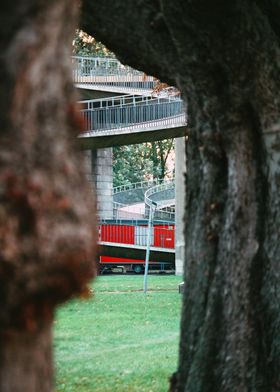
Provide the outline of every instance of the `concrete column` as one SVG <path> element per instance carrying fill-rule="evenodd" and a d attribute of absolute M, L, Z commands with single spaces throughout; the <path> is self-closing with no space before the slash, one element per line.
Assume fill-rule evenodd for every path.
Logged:
<path fill-rule="evenodd" d="M 96 194 L 97 206 L 97 213 L 101 219 L 113 219 L 113 185 L 112 152 L 112 148 L 104 148 L 106 149 L 90 150 L 85 151 L 86 169 L 86 175 L 92 187 Z"/>
<path fill-rule="evenodd" d="M 175 222 L 176 226 L 175 237 L 175 257 L 176 275 L 183 275 L 185 249 L 184 232 L 184 222 L 183 222 L 185 207 L 185 180 L 186 166 L 185 143 L 185 137 L 180 138 L 176 138 L 175 141 Z"/>

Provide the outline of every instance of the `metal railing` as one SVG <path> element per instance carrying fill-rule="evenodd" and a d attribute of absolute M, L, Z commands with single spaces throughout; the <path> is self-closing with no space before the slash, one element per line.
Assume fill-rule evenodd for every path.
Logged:
<path fill-rule="evenodd" d="M 171 211 L 170 211 L 167 209 L 157 209 L 155 212 L 154 217 L 155 219 L 163 221 L 175 222 L 175 212 Z"/>
<path fill-rule="evenodd" d="M 113 204 L 114 218 L 117 219 L 140 219 L 148 216 L 148 208 L 152 203 L 151 196 L 170 190 L 174 194 L 175 188 L 174 178 L 169 179 L 155 179 L 123 185 L 113 188 L 114 197 L 125 202 L 119 202 L 115 200 Z M 175 217 L 175 205 L 174 195 L 172 195 L 172 199 L 157 200 L 157 208 L 155 212 L 155 218 L 161 220 L 174 221 Z M 145 196 L 149 197 L 149 202 L 145 204 Z M 143 201 L 143 205 L 136 205 Z M 136 197 L 134 192 L 138 192 Z M 142 193 L 139 195 L 139 190 Z"/>
<path fill-rule="evenodd" d="M 174 179 L 170 179 L 172 180 L 166 180 L 161 183 L 149 188 L 145 193 L 145 197 L 144 201 L 146 205 L 150 206 L 152 205 L 152 201 L 156 201 L 150 196 L 169 190 L 171 190 L 175 192 L 175 183 Z M 159 207 L 160 205 L 161 201 L 157 201 L 158 205 Z"/>
<path fill-rule="evenodd" d="M 80 105 L 81 110 L 90 110 L 102 108 L 107 108 L 127 104 L 125 103 L 131 102 L 131 100 L 135 99 L 135 102 L 139 100 L 142 101 L 149 97 L 141 96 L 135 96 L 130 94 L 126 94 L 124 95 L 115 96 L 104 98 L 94 99 L 88 100 L 78 101 L 79 107 Z"/>
<path fill-rule="evenodd" d="M 183 126 L 187 123 L 184 103 L 181 98 L 171 96 L 166 98 L 154 97 L 139 97 L 131 95 L 131 96 L 114 97 L 110 103 L 108 99 L 104 100 L 92 100 L 80 102 L 81 107 L 81 112 L 84 122 L 84 133 L 103 131 L 110 131 L 115 129 L 132 128 L 139 128 L 144 129 L 157 127 L 170 128 L 178 126 Z"/>
<path fill-rule="evenodd" d="M 72 57 L 73 69 L 73 79 L 76 84 L 92 84 L 96 86 L 106 86 L 128 88 L 132 88 L 136 90 L 152 90 L 157 86 L 157 81 L 153 76 L 148 76 L 144 73 L 122 64 L 117 59 L 111 58 L 90 57 L 74 56 Z"/>
<path fill-rule="evenodd" d="M 118 193 L 132 190 L 136 189 L 149 188 L 158 184 L 162 183 L 165 180 L 156 178 L 157 179 L 152 179 L 139 182 L 137 182 L 130 184 L 126 184 L 118 186 L 113 188 L 113 193 L 114 195 Z"/>
<path fill-rule="evenodd" d="M 171 198 L 159 198 L 159 194 L 165 192 L 170 191 L 175 194 L 175 183 L 174 179 L 165 181 L 148 189 L 145 193 L 144 200 L 145 205 L 151 208 L 154 202 L 157 204 L 155 212 L 155 219 L 161 219 L 175 221 L 175 216 L 174 197 L 170 199 Z M 152 197 L 156 195 L 158 197 Z M 166 200 L 169 200 L 168 204 Z"/>

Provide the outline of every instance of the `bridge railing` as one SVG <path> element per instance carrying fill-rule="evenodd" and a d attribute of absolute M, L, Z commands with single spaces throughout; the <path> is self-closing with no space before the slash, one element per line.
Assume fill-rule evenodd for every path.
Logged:
<path fill-rule="evenodd" d="M 125 98 L 125 103 L 120 102 L 118 105 L 116 100 L 113 102 L 116 104 L 107 105 L 107 107 L 97 107 L 98 103 L 97 100 L 83 102 L 83 105 L 87 105 L 87 108 L 80 110 L 84 121 L 85 127 L 84 132 L 99 131 L 106 131 L 116 129 L 132 127 L 148 128 L 157 126 L 168 127 L 181 126 L 186 125 L 186 118 L 184 102 L 179 98 L 176 97 L 143 99 L 138 101 L 133 96 L 130 98 Z"/>
<path fill-rule="evenodd" d="M 166 180 L 161 183 L 149 188 L 145 193 L 145 200 L 144 198 L 145 204 L 149 205 L 147 206 L 152 206 L 152 202 L 158 200 L 155 200 L 152 196 L 156 195 L 156 194 L 164 192 L 170 190 L 175 192 L 175 184 L 174 179 L 170 179 L 172 180 Z M 160 206 L 161 201 L 158 201 L 158 205 Z"/>
<path fill-rule="evenodd" d="M 152 195 L 156 195 L 166 191 L 170 193 L 173 191 L 172 197 L 169 197 L 168 200 L 157 200 L 157 208 L 155 218 L 161 220 L 170 221 L 174 221 L 175 217 L 175 200 L 169 200 L 174 199 L 175 185 L 173 178 L 168 179 L 153 179 L 130 184 L 126 184 L 113 188 L 114 201 L 113 203 L 114 219 L 140 219 L 144 217 L 147 218 L 149 214 L 149 210 L 145 204 L 145 195 L 151 188 L 150 194 L 152 199 Z M 148 197 L 150 197 L 148 193 Z"/>
<path fill-rule="evenodd" d="M 175 184 L 174 179 L 162 182 L 161 184 L 158 184 L 148 189 L 145 193 L 144 201 L 145 205 L 151 208 L 153 206 L 153 202 L 157 202 L 157 206 L 155 212 L 155 218 L 158 219 L 168 220 L 175 221 L 175 209 L 173 206 L 173 202 L 175 194 Z M 159 195 L 165 192 L 169 192 L 174 193 L 173 198 L 167 197 L 169 198 L 163 198 L 162 195 L 159 199 Z M 166 203 L 166 199 L 172 200 L 172 203 L 169 207 Z"/>
<path fill-rule="evenodd" d="M 102 108 L 100 109 L 105 108 L 122 105 L 126 103 L 129 97 L 131 97 L 131 93 L 126 95 L 112 96 L 113 97 L 105 98 L 95 99 L 79 101 L 78 103 L 81 110 L 92 110 Z"/>
<path fill-rule="evenodd" d="M 129 105 L 135 106 L 141 104 L 146 104 L 144 105 L 152 104 L 155 102 L 166 102 L 166 96 L 164 99 L 159 97 L 142 95 L 124 94 L 126 95 L 121 95 L 104 98 L 93 99 L 80 101 L 78 102 L 82 110 L 91 110 L 108 108 L 115 107 L 123 107 Z M 168 100 L 175 99 L 171 95 Z"/>
<path fill-rule="evenodd" d="M 155 185 L 162 183 L 165 180 L 156 178 L 157 179 L 153 179 L 127 184 L 121 185 L 113 188 L 113 193 L 114 195 L 119 193 L 128 191 L 141 188 L 149 188 Z"/>
<path fill-rule="evenodd" d="M 139 89 L 152 90 L 157 86 L 157 81 L 153 76 L 148 76 L 144 73 L 122 64 L 117 59 L 111 58 L 90 57 L 74 56 L 72 57 L 73 69 L 73 78 L 75 83 L 80 84 L 92 84 L 102 86 L 121 87 Z"/>

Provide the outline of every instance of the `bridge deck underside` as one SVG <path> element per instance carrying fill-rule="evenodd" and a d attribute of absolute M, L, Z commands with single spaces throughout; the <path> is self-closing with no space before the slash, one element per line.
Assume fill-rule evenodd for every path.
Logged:
<path fill-rule="evenodd" d="M 88 90 L 106 92 L 121 94 L 131 94 L 135 95 L 148 96 L 152 95 L 153 90 L 151 89 L 147 89 L 131 87 L 117 86 L 112 86 L 104 84 L 91 84 L 75 83 L 75 87 L 78 89 L 83 90 Z"/>
<path fill-rule="evenodd" d="M 93 149 L 134 144 L 168 139 L 169 138 L 174 138 L 181 137 L 186 135 L 187 129 L 186 125 L 177 126 L 172 127 L 170 124 L 169 128 L 164 128 L 160 126 L 156 127 L 146 128 L 133 127 L 127 128 L 120 128 L 109 131 L 97 131 L 85 133 L 80 135 L 78 139 L 79 144 L 82 149 Z"/>

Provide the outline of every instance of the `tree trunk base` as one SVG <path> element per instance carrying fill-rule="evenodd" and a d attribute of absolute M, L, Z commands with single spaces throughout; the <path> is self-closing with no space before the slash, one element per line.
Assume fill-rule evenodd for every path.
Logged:
<path fill-rule="evenodd" d="M 52 362 L 51 325 L 36 333 L 27 333 L 3 339 L 1 343 L 0 372 L 0 391 L 3 392 L 50 392 L 52 389 L 52 379 L 53 373 Z"/>

